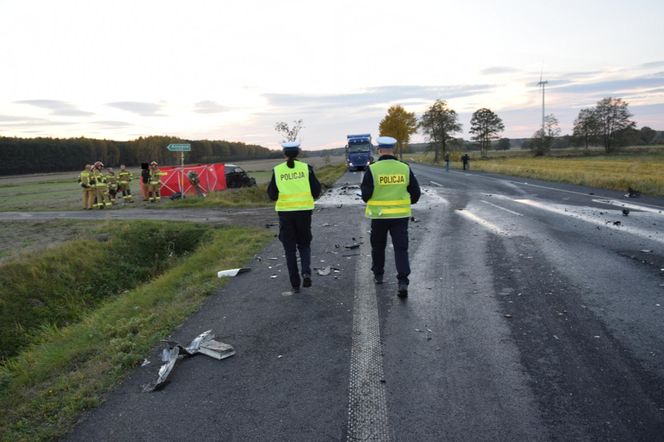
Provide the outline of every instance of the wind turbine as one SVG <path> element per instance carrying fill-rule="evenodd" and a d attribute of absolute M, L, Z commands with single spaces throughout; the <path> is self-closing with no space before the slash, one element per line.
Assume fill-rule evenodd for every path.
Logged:
<path fill-rule="evenodd" d="M 548 81 L 544 80 L 543 82 L 542 78 L 543 72 L 543 68 L 542 68 L 540 76 L 540 81 L 538 82 L 538 86 L 541 86 L 542 90 L 542 143 L 544 142 L 545 130 L 545 87 L 547 83 L 548 85 Z"/>

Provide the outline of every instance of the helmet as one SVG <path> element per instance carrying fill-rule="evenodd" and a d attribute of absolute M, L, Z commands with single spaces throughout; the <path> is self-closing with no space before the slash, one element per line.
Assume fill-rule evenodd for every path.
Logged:
<path fill-rule="evenodd" d="M 99 167 L 103 168 L 104 166 L 102 162 L 100 161 L 96 161 L 94 165 L 95 167 L 99 168 Z"/>
<path fill-rule="evenodd" d="M 159 164 L 155 161 L 153 161 L 149 164 L 152 166 L 155 166 Z"/>

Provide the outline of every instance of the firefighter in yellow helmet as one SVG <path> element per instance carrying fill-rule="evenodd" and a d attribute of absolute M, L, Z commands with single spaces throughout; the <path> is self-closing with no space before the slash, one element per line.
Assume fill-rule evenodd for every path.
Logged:
<path fill-rule="evenodd" d="M 167 174 L 165 172 L 161 172 L 156 161 L 152 161 L 150 165 L 149 173 L 148 192 L 148 197 L 150 202 L 159 202 L 160 200 L 161 177 L 165 176 Z"/>
<path fill-rule="evenodd" d="M 108 188 L 108 195 L 110 200 L 112 204 L 116 204 L 116 197 L 118 189 L 118 179 L 114 172 L 113 168 L 107 168 L 107 175 L 105 176 Z"/>
<path fill-rule="evenodd" d="M 122 193 L 122 197 L 124 202 L 133 203 L 133 198 L 131 193 L 130 184 L 133 177 L 132 173 L 128 170 L 124 164 L 121 164 L 120 169 L 117 175 L 119 182 L 118 191 Z"/>
<path fill-rule="evenodd" d="M 106 178 L 103 172 L 104 165 L 100 160 L 94 163 L 92 175 L 95 181 L 95 192 L 96 200 L 93 206 L 97 208 L 102 209 L 106 207 L 111 207 L 112 205 L 108 198 L 108 187 L 106 182 Z"/>
<path fill-rule="evenodd" d="M 90 183 L 91 177 L 91 164 L 86 164 L 81 172 L 80 172 L 78 180 L 83 190 L 83 206 L 84 210 L 91 210 L 94 203 L 95 189 Z"/>
<path fill-rule="evenodd" d="M 372 250 L 372 268 L 375 284 L 382 284 L 384 271 L 386 245 L 388 231 L 391 236 L 394 252 L 398 284 L 398 296 L 404 298 L 408 296 L 409 275 L 410 271 L 408 253 L 408 222 L 411 215 L 411 204 L 415 204 L 419 200 L 421 193 L 417 180 L 409 166 L 393 157 L 393 151 L 397 141 L 391 137 L 384 136 L 377 139 L 380 158 L 366 170 L 361 186 L 361 192 L 362 198 L 367 204 L 365 212 L 366 217 L 371 219 L 371 228 L 370 239 Z"/>
<path fill-rule="evenodd" d="M 300 151 L 300 142 L 294 141 L 282 144 L 284 156 L 288 159 L 274 168 L 272 177 L 267 189 L 267 193 L 271 200 L 276 201 L 275 209 L 279 216 L 279 238 L 283 245 L 285 252 L 290 282 L 294 292 L 299 292 L 301 282 L 303 287 L 310 287 L 312 283 L 310 263 L 311 259 L 311 252 L 310 245 L 312 240 L 311 227 L 311 220 L 314 207 L 314 200 L 321 194 L 321 186 L 315 175 L 311 165 L 295 160 Z M 301 281 L 298 266 L 296 251 L 299 251 L 301 266 Z"/>

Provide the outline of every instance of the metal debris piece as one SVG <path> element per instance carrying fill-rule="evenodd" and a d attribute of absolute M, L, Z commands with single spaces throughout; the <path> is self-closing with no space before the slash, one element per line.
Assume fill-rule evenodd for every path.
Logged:
<path fill-rule="evenodd" d="M 141 365 L 141 367 L 144 367 L 150 364 L 151 362 L 150 360 L 146 359 L 145 358 Z"/>
<path fill-rule="evenodd" d="M 618 226 L 620 226 L 622 224 L 621 221 L 615 221 L 614 220 L 613 225 Z"/>
<path fill-rule="evenodd" d="M 624 195 L 626 196 L 624 197 L 631 198 L 636 198 L 640 197 L 641 193 L 641 192 L 637 190 L 630 187 L 628 187 L 628 193 Z"/>
<path fill-rule="evenodd" d="M 622 213 L 624 216 L 628 216 L 630 212 L 630 210 L 626 208 L 624 208 L 623 210 L 622 208 Z"/>
<path fill-rule="evenodd" d="M 250 268 L 234 268 L 236 269 L 231 269 L 220 271 L 216 274 L 219 278 L 224 277 L 233 277 L 241 273 L 243 273 L 247 272 L 251 270 Z"/>
<path fill-rule="evenodd" d="M 230 345 L 214 340 L 215 336 L 210 329 L 199 335 L 191 341 L 187 347 L 175 341 L 165 341 L 168 346 L 162 350 L 162 361 L 165 362 L 159 369 L 157 381 L 143 385 L 143 392 L 149 392 L 154 391 L 164 386 L 169 375 L 178 359 L 184 356 L 192 356 L 200 353 L 218 360 L 221 360 L 233 356 L 235 352 L 234 348 Z"/>
<path fill-rule="evenodd" d="M 641 249 L 640 251 L 643 253 L 651 253 L 654 251 L 650 249 Z"/>
<path fill-rule="evenodd" d="M 510 314 L 504 314 L 504 317 L 508 319 L 511 319 L 512 317 L 512 315 Z"/>
<path fill-rule="evenodd" d="M 356 249 L 360 247 L 360 244 L 356 243 L 353 244 L 344 246 L 345 248 L 350 249 Z"/>

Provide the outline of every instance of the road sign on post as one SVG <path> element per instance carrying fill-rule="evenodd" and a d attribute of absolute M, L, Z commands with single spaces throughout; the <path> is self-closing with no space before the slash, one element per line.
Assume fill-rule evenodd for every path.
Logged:
<path fill-rule="evenodd" d="M 174 144 L 169 144 L 167 147 L 168 150 L 174 152 L 180 152 L 180 163 L 181 168 L 180 172 L 179 187 L 180 197 L 183 198 L 185 197 L 184 192 L 184 152 L 191 152 L 191 144 L 187 143 L 176 143 Z"/>
<path fill-rule="evenodd" d="M 169 151 L 178 152 L 190 152 L 191 150 L 191 145 L 187 143 L 187 144 L 182 143 L 184 144 L 170 144 L 166 147 Z"/>

